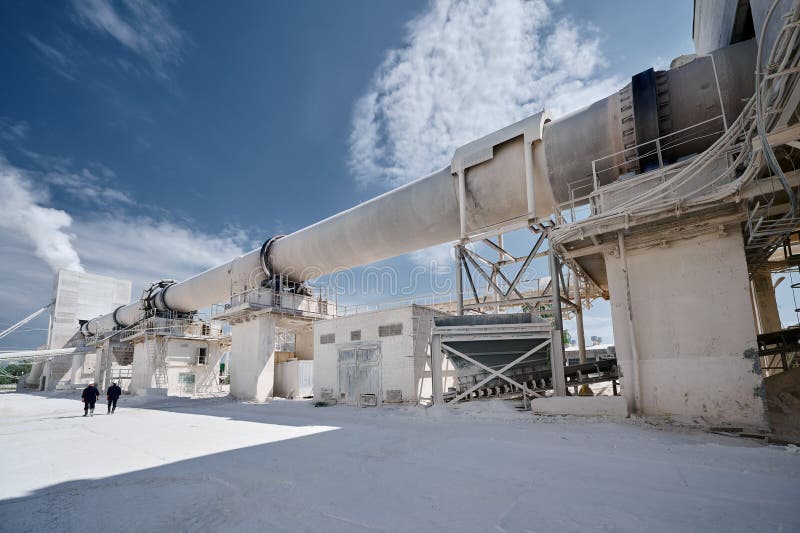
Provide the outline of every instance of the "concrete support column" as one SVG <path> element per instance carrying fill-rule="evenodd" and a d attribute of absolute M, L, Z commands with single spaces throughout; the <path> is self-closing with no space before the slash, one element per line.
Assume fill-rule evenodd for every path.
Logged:
<path fill-rule="evenodd" d="M 231 332 L 232 338 L 230 368 L 231 386 L 230 392 L 233 397 L 243 400 L 253 400 L 262 402 L 274 396 L 275 351 L 276 329 L 277 319 L 270 315 L 259 315 L 231 326 Z"/>
<path fill-rule="evenodd" d="M 765 333 L 777 331 L 781 329 L 781 324 L 774 290 L 771 275 L 768 273 L 757 273 L 753 275 L 752 283 L 759 326 L 759 333 Z"/>
<path fill-rule="evenodd" d="M 685 422 L 762 429 L 767 427 L 761 374 L 750 302 L 749 281 L 741 231 L 731 226 L 725 233 L 714 233 L 670 241 L 660 245 L 631 247 L 628 242 L 620 243 L 623 249 L 605 254 L 618 365 L 622 372 L 622 393 L 630 405 L 635 405 L 644 415 L 668 415 Z M 637 367 L 635 359 L 638 350 L 638 387 L 632 378 Z"/>
<path fill-rule="evenodd" d="M 313 327 L 310 325 L 305 327 L 294 329 L 293 331 L 295 335 L 295 357 L 300 360 L 313 360 L 314 356 Z"/>
<path fill-rule="evenodd" d="M 443 405 L 443 387 L 442 364 L 442 358 L 441 337 L 438 333 L 431 336 L 431 378 L 432 388 L 433 404 L 439 406 Z"/>
<path fill-rule="evenodd" d="M 110 384 L 109 380 L 110 374 L 110 348 L 101 346 L 98 346 L 96 350 L 96 362 L 94 372 L 94 380 L 98 388 L 102 393 Z"/>
<path fill-rule="evenodd" d="M 71 366 L 69 372 L 69 385 L 76 385 L 78 381 L 79 377 L 82 373 L 85 361 L 86 354 L 81 353 L 77 353 L 72 355 Z"/>
<path fill-rule="evenodd" d="M 130 394 L 143 395 L 147 395 L 149 390 L 155 388 L 155 380 L 154 375 L 156 362 L 153 359 L 153 354 L 157 353 L 156 340 L 153 336 L 137 341 L 134 345 L 132 368 L 132 376 L 129 388 Z M 107 359 L 109 367 L 112 364 L 110 355 Z"/>
<path fill-rule="evenodd" d="M 553 388 L 555 396 L 566 396 L 566 385 L 564 367 L 564 360 L 563 339 L 562 337 L 563 331 L 559 329 L 554 329 L 551 333 L 551 361 Z"/>

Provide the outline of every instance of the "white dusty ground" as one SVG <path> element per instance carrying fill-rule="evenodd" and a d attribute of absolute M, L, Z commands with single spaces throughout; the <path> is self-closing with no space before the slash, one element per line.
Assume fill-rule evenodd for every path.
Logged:
<path fill-rule="evenodd" d="M 800 531 L 800 456 L 797 449 L 671 428 L 657 428 L 641 422 L 537 418 L 500 402 L 474 402 L 454 412 L 426 411 L 422 408 L 364 409 L 341 407 L 314 408 L 309 402 L 275 401 L 267 405 L 245 404 L 225 399 L 199 400 L 123 398 L 116 414 L 83 418 L 78 397 L 7 394 L 0 394 L 0 531 L 364 531 L 629 531 Z"/>

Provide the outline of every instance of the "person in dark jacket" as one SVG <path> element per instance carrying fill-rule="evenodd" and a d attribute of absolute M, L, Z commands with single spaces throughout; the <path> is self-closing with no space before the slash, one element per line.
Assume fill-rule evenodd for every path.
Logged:
<path fill-rule="evenodd" d="M 82 397 L 84 404 L 84 417 L 91 413 L 92 417 L 95 406 L 96 402 L 100 394 L 94 383 L 90 383 L 82 392 Z"/>
<path fill-rule="evenodd" d="M 107 393 L 108 409 L 107 414 L 113 414 L 116 408 L 117 402 L 122 392 L 121 388 L 115 383 L 111 383 L 113 384 L 107 389 Z"/>

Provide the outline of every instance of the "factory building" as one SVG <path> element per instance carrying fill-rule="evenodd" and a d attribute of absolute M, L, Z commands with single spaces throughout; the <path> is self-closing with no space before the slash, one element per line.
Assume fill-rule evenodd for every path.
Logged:
<path fill-rule="evenodd" d="M 291 234 L 269 237 L 259 248 L 184 281 L 156 281 L 137 301 L 119 303 L 106 293 L 104 307 L 86 311 L 69 342 L 97 354 L 94 367 L 106 376 L 131 358 L 131 391 L 210 392 L 227 339 L 212 321 L 226 322 L 230 332 L 230 393 L 238 399 L 262 401 L 280 394 L 303 397 L 309 381 L 308 361 L 313 360 L 313 395 L 357 406 L 429 400 L 439 404 L 491 395 L 518 394 L 525 405 L 570 405 L 569 412 L 598 413 L 607 406 L 589 398 L 564 399 L 571 387 L 603 380 L 620 384 L 615 409 L 644 416 L 667 416 L 704 426 L 740 428 L 760 434 L 770 432 L 770 389 L 798 395 L 798 329 L 781 329 L 771 275 L 796 270 L 800 264 L 800 123 L 797 116 L 800 103 L 800 4 L 796 2 L 697 0 L 694 5 L 694 53 L 676 58 L 668 69 L 637 72 L 619 90 L 566 117 L 554 117 L 547 109 L 457 148 L 445 168 Z M 346 316 L 330 299 L 312 290 L 308 282 L 321 276 L 443 243 L 453 243 L 455 260 L 455 301 L 441 306 L 455 317 L 418 306 Z M 616 357 L 588 359 L 583 330 L 583 310 L 598 297 L 610 301 Z M 565 364 L 563 317 L 575 316 L 578 340 L 577 364 Z M 548 259 L 549 281 L 532 290 L 520 284 L 534 260 Z M 505 234 L 525 234 L 529 244 L 521 254 L 504 246 Z M 278 342 L 281 330 L 293 333 L 296 346 L 289 356 Z M 219 303 L 210 320 L 198 322 L 197 310 Z"/>
<path fill-rule="evenodd" d="M 314 397 L 323 401 L 365 406 L 406 403 L 417 404 L 421 399 L 428 400 L 432 393 L 430 341 L 434 315 L 444 315 L 428 307 L 409 305 L 398 308 L 379 310 L 314 322 Z M 452 385 L 454 377 L 452 364 L 444 360 L 442 368 L 447 387 Z"/>
<path fill-rule="evenodd" d="M 57 349 L 65 347 L 79 335 L 78 331 L 81 323 L 99 314 L 107 313 L 130 301 L 131 293 L 131 282 L 90 273 L 70 271 L 62 269 L 56 274 L 54 282 L 54 296 L 51 308 L 46 349 Z M 28 379 L 29 384 L 44 390 L 52 390 L 65 386 L 86 384 L 95 379 L 96 359 L 95 354 L 80 353 L 62 355 L 36 363 Z"/>

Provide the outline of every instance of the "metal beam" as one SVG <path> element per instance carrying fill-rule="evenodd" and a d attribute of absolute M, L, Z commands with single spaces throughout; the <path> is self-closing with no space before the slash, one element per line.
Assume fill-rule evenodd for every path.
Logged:
<path fill-rule="evenodd" d="M 502 260 L 504 255 L 516 259 L 514 256 L 499 245 L 490 240 L 491 239 L 485 238 L 487 239 L 483 239 L 483 242 L 492 248 L 496 251 L 501 255 L 500 259 Z"/>
<path fill-rule="evenodd" d="M 468 281 L 473 292 L 474 297 L 476 304 L 481 304 L 481 303 L 473 278 L 464 258 L 466 256 L 462 253 L 461 258 L 462 263 L 462 267 L 466 273 Z M 462 300 L 461 306 L 463 311 L 464 304 Z M 465 251 L 462 247 L 462 252 Z"/>
<path fill-rule="evenodd" d="M 487 281 L 498 294 L 503 294 L 503 292 L 480 267 L 477 262 L 472 256 L 473 252 L 465 248 L 464 249 L 464 256 L 476 269 Z"/>
<path fill-rule="evenodd" d="M 508 292 L 505 295 L 506 299 L 519 282 L 521 279 L 523 274 L 530 264 L 541 245 L 544 241 L 544 235 L 540 235 L 537 241 L 531 251 L 526 258 L 523 264 L 520 269 L 517 273 L 514 279 L 510 284 Z"/>
<path fill-rule="evenodd" d="M 502 373 L 517 365 L 531 355 L 551 342 L 551 340 L 546 340 L 521 356 L 503 367 L 498 371 L 489 368 L 485 366 L 444 344 L 442 345 L 446 350 L 451 351 L 460 357 L 462 357 L 487 370 L 492 374 L 463 393 L 458 395 L 449 402 L 452 403 L 459 401 L 476 390 L 495 377 L 498 377 L 510 382 L 515 385 L 521 387 L 521 385 L 506 377 Z"/>

